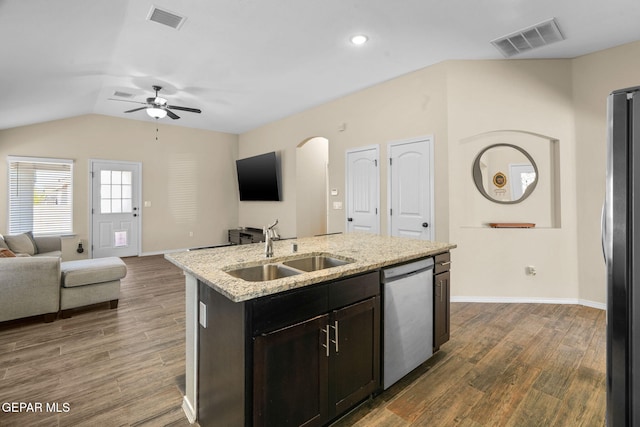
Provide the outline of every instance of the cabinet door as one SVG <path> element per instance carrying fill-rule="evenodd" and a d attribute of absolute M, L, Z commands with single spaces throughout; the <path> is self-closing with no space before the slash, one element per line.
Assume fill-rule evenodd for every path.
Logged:
<path fill-rule="evenodd" d="M 254 338 L 254 381 L 253 392 L 254 396 L 253 419 L 253 426 L 319 426 L 328 420 L 328 381 L 327 328 L 329 316 L 323 315 L 301 323 L 259 336 Z"/>
<path fill-rule="evenodd" d="M 434 278 L 434 350 L 438 350 L 440 346 L 449 340 L 450 326 L 450 272 L 446 271 L 435 275 Z"/>
<path fill-rule="evenodd" d="M 379 297 L 374 297 L 333 312 L 329 324 L 331 343 L 329 399 L 331 417 L 341 414 L 348 410 L 354 405 L 376 391 L 380 385 L 380 323 L 379 319 L 380 307 Z"/>

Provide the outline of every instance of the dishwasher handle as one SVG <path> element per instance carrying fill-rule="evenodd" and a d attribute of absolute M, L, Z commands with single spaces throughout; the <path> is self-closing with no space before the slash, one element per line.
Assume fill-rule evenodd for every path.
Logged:
<path fill-rule="evenodd" d="M 433 258 L 427 258 L 418 261 L 387 268 L 382 270 L 382 283 L 392 282 L 391 281 L 427 270 L 434 269 L 434 262 Z"/>

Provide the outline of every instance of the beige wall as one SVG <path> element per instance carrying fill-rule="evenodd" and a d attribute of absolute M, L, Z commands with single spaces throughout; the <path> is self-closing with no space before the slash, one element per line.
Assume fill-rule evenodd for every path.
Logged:
<path fill-rule="evenodd" d="M 88 115 L 79 117 L 0 131 L 0 158 L 5 159 L 7 155 L 65 158 L 74 159 L 74 230 L 76 237 L 64 240 L 64 259 L 72 259 L 78 257 L 74 250 L 78 239 L 88 240 L 89 234 L 89 159 L 100 159 L 142 162 L 142 200 L 151 202 L 151 207 L 142 207 L 142 253 L 151 253 L 223 243 L 227 241 L 226 229 L 237 226 L 237 193 L 234 161 L 237 157 L 237 135 L 192 129 L 159 124 L 156 142 L 156 123 L 122 119 L 96 115 Z M 175 195 L 182 183 L 190 184 L 189 190 L 194 196 L 192 205 L 186 207 Z M 0 197 L 0 234 L 6 231 L 7 198 Z M 0 163 L 0 188 L 7 188 L 6 160 Z M 180 215 L 185 209 L 189 209 L 189 215 Z"/>
<path fill-rule="evenodd" d="M 329 139 L 329 188 L 339 189 L 339 197 L 329 196 L 329 202 L 344 201 L 344 158 L 346 149 L 375 144 L 380 145 L 382 160 L 387 158 L 386 144 L 391 141 L 431 134 L 435 139 L 436 240 L 455 242 L 452 296 L 479 300 L 500 300 L 575 301 L 603 306 L 605 299 L 605 279 L 600 247 L 600 209 L 604 194 L 606 96 L 611 90 L 639 84 L 640 42 L 570 60 L 449 61 L 392 80 L 240 135 L 239 150 L 241 158 L 275 149 L 283 152 L 283 180 L 285 201 L 278 203 L 239 203 L 239 221 L 241 225 L 260 226 L 280 217 L 280 229 L 285 236 L 295 236 L 295 146 L 309 137 L 322 136 Z M 546 193 L 544 203 L 550 208 L 541 221 L 529 221 L 523 208 L 518 221 L 513 212 L 523 207 L 490 206 L 472 187 L 470 155 L 463 141 L 484 133 L 505 130 L 533 133 L 555 141 L 557 168 L 549 172 L 548 179 L 555 180 L 557 193 Z M 485 212 L 498 219 L 510 218 L 514 222 L 539 222 L 536 229 L 496 230 L 482 225 L 489 217 L 469 222 L 469 210 Z M 387 234 L 386 164 L 383 160 L 381 170 L 381 233 Z M 344 211 L 330 209 L 328 231 L 344 231 Z M 536 266 L 537 276 L 526 275 L 526 266 Z M 538 156 L 550 156 L 552 152 L 548 145 Z M 530 203 L 540 195 L 533 194 Z"/>
<path fill-rule="evenodd" d="M 575 142 L 571 84 L 571 62 L 567 60 L 513 61 L 456 61 L 449 64 L 449 138 L 450 159 L 462 159 L 450 163 L 449 175 L 451 192 L 451 241 L 459 244 L 453 255 L 455 262 L 452 295 L 479 300 L 498 298 L 529 299 L 578 299 L 576 236 L 575 164 L 574 160 Z M 531 210 L 531 217 L 523 208 L 532 203 L 548 205 L 548 200 L 539 199 L 545 192 L 534 192 L 530 198 L 518 205 L 498 205 L 484 198 L 476 191 L 471 175 L 472 159 L 482 147 L 467 142 L 470 137 L 497 130 L 517 130 L 546 136 L 559 141 L 561 204 L 561 226 L 557 228 L 535 216 L 535 210 Z M 484 215 L 489 212 L 496 222 L 537 222 L 538 227 L 531 229 L 491 229 L 485 223 L 490 218 L 484 216 L 475 221 L 468 221 L 468 211 L 475 211 Z M 548 138 L 528 143 L 525 147 L 542 168 L 546 163 L 541 159 L 549 149 Z M 537 276 L 526 275 L 528 265 L 536 266 Z M 488 139 L 504 142 L 496 137 L 483 139 L 483 146 L 490 145 Z M 534 150 L 537 142 L 541 150 Z"/>
<path fill-rule="evenodd" d="M 345 172 L 345 149 L 380 144 L 381 168 L 381 222 L 382 235 L 387 233 L 386 173 L 387 142 L 427 135 L 434 135 L 435 179 L 437 184 L 435 194 L 435 235 L 437 240 L 448 241 L 449 220 L 448 207 L 449 199 L 447 171 L 448 159 L 446 115 L 447 107 L 444 66 L 437 65 L 398 78 L 357 93 L 317 107 L 240 135 L 239 152 L 241 158 L 273 150 L 281 151 L 282 157 L 283 191 L 284 200 L 280 202 L 241 202 L 239 210 L 239 225 L 261 227 L 278 217 L 280 221 L 279 229 L 282 236 L 293 237 L 296 233 L 296 186 L 295 149 L 299 143 L 311 137 L 320 136 L 329 140 L 329 189 L 338 189 L 338 196 L 329 196 L 328 232 L 345 231 L 344 210 L 332 210 L 334 200 L 344 202 Z"/>
<path fill-rule="evenodd" d="M 606 301 L 605 274 L 600 236 L 601 220 L 600 214 L 605 193 L 606 159 L 606 101 L 608 94 L 614 90 L 640 85 L 640 41 L 574 59 L 572 72 L 576 128 L 576 142 L 575 161 L 578 166 L 576 170 L 578 210 L 576 219 L 579 231 L 577 247 L 580 290 L 580 298 L 595 301 Z"/>
<path fill-rule="evenodd" d="M 381 156 L 381 234 L 387 234 L 386 163 L 388 142 L 427 135 L 434 136 L 435 188 L 435 239 L 459 244 L 453 255 L 454 261 L 452 295 L 459 298 L 489 299 L 560 300 L 605 304 L 605 279 L 600 244 L 600 210 L 604 194 L 606 130 L 606 97 L 611 90 L 640 84 L 640 41 L 571 60 L 450 61 L 417 71 L 239 135 L 232 135 L 160 125 L 159 141 L 155 143 L 155 125 L 94 115 L 0 131 L 0 157 L 11 155 L 66 157 L 75 158 L 75 228 L 79 238 L 88 238 L 87 171 L 88 159 L 97 158 L 143 162 L 143 199 L 152 201 L 152 207 L 144 210 L 143 251 L 147 253 L 226 242 L 226 228 L 238 226 L 261 227 L 279 218 L 279 233 L 284 237 L 296 236 L 296 146 L 312 137 L 323 136 L 329 140 L 329 189 L 338 189 L 338 196 L 329 196 L 328 233 L 345 230 L 345 211 L 330 209 L 334 201 L 344 202 L 345 149 L 379 144 Z M 469 211 L 492 212 L 491 216 L 512 218 L 510 211 L 492 205 L 488 210 L 481 203 L 491 203 L 474 192 L 469 159 L 473 157 L 464 142 L 475 136 L 504 129 L 528 132 L 557 140 L 559 168 L 558 216 L 552 226 L 526 230 L 495 230 L 482 225 L 485 220 L 469 221 Z M 280 152 L 283 178 L 283 202 L 239 202 L 233 160 L 274 150 Z M 196 186 L 196 220 L 190 223 L 177 222 L 171 212 L 178 208 L 166 192 L 172 182 L 169 171 L 173 160 L 194 165 L 191 178 Z M 6 187 L 6 163 L 0 163 L 0 188 Z M 536 277 L 524 274 L 528 264 L 537 267 Z M 7 213 L 6 198 L 0 198 L 0 212 Z M 3 217 L 0 233 L 7 225 Z"/>

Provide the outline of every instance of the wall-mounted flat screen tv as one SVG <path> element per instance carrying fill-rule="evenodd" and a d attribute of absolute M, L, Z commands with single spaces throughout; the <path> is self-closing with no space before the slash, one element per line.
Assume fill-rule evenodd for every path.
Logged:
<path fill-rule="evenodd" d="M 280 201 L 280 170 L 278 158 L 275 152 L 270 152 L 264 154 L 237 160 L 236 165 L 239 189 L 239 197 L 241 201 Z"/>

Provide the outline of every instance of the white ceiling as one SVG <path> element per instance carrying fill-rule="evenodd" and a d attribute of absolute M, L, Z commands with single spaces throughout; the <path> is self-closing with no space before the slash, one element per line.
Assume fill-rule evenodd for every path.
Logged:
<path fill-rule="evenodd" d="M 640 39 L 640 0 L 203 0 L 0 0 L 0 129 L 92 113 L 152 121 L 143 111 L 123 114 L 137 104 L 109 100 L 117 90 L 132 93 L 139 102 L 152 95 L 151 85 L 164 86 L 161 94 L 173 105 L 200 108 L 203 114 L 175 111 L 182 119 L 164 118 L 162 122 L 190 127 L 239 133 L 418 69 L 449 59 L 504 59 L 489 41 L 554 17 L 566 40 L 513 58 L 571 58 Z M 146 20 L 152 5 L 188 18 L 179 30 Z M 348 40 L 355 33 L 365 33 L 370 41 L 356 48 Z"/>

